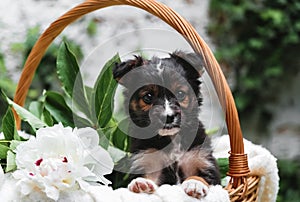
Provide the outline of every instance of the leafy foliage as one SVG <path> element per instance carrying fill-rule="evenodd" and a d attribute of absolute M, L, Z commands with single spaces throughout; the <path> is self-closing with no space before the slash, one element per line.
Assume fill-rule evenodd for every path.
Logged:
<path fill-rule="evenodd" d="M 2 130 L 2 121 L 4 116 L 7 112 L 8 104 L 5 97 L 6 97 L 6 96 L 3 91 L 1 87 L 0 88 L 0 133 Z"/>
<path fill-rule="evenodd" d="M 217 46 L 216 55 L 225 72 L 233 72 L 233 79 L 235 83 L 232 88 L 238 109 L 241 114 L 242 120 L 255 115 L 259 122 L 263 123 L 263 127 L 266 127 L 268 121 L 272 117 L 272 113 L 269 108 L 272 103 L 274 103 L 280 94 L 281 90 L 288 88 L 288 85 L 295 74 L 299 72 L 300 62 L 298 55 L 300 48 L 300 3 L 296 0 L 272 0 L 260 1 L 212 0 L 210 4 L 210 18 L 209 33 L 212 37 L 214 42 Z"/>
<path fill-rule="evenodd" d="M 300 163 L 299 159 L 297 160 L 279 160 L 278 163 L 279 170 L 279 174 L 281 181 L 280 186 L 279 195 L 277 199 L 278 202 L 282 202 L 286 201 L 293 202 L 298 202 L 300 198 L 300 192 L 299 194 L 300 184 Z"/>
<path fill-rule="evenodd" d="M 120 57 L 116 55 L 106 63 L 99 76 L 93 89 L 84 85 L 76 57 L 67 43 L 63 43 L 59 49 L 57 59 L 57 73 L 63 88 L 64 92 L 49 91 L 45 91 L 37 101 L 32 101 L 27 109 L 21 107 L 12 101 L 2 93 L 1 96 L 5 103 L 13 107 L 23 121 L 27 122 L 31 127 L 34 133 L 35 129 L 47 126 L 52 126 L 60 121 L 63 125 L 73 127 L 92 127 L 97 129 L 102 146 L 111 151 L 115 159 L 119 159 L 123 157 L 128 149 L 128 144 L 127 135 L 118 128 L 118 124 L 112 115 L 113 111 L 113 104 L 114 94 L 118 83 L 112 78 L 112 68 L 116 62 L 120 62 Z M 3 123 L 1 129 L 4 134 L 4 140 L 0 140 L 0 159 L 7 159 L 7 169 L 12 170 L 15 166 L 8 164 L 13 161 L 14 156 L 10 147 L 13 142 L 22 140 L 18 135 L 12 111 L 9 106 L 2 121 Z"/>
<path fill-rule="evenodd" d="M 22 120 L 27 122 L 31 125 L 33 129 L 36 129 L 41 128 L 47 126 L 45 123 L 35 116 L 29 111 L 15 103 L 8 98 L 7 97 L 7 102 L 13 107 L 16 112 L 21 118 Z M 3 121 L 3 128 L 8 127 L 6 126 L 13 127 L 15 130 L 16 128 L 12 115 L 10 115 L 8 120 L 10 121 L 5 123 Z M 11 108 L 7 109 L 10 110 L 10 109 Z M 5 121 L 5 119 L 2 120 Z M 5 132 L 4 129 L 3 132 Z"/>
<path fill-rule="evenodd" d="M 13 112 L 11 108 L 8 108 L 7 112 L 4 117 L 2 122 L 3 128 L 3 133 L 6 140 L 14 140 L 12 139 L 20 140 L 20 138 L 17 133 L 16 127 L 14 123 L 14 117 Z"/>
<path fill-rule="evenodd" d="M 59 85 L 59 81 L 58 77 L 56 73 L 56 62 L 59 48 L 59 44 L 54 42 L 49 47 L 43 57 L 37 69 L 36 74 L 32 82 L 31 87 L 34 91 L 29 92 L 29 98 L 33 100 L 37 98 L 37 96 L 41 94 L 43 90 L 50 90 L 61 91 L 61 86 Z M 25 42 L 17 43 L 12 44 L 11 49 L 15 52 L 22 54 L 24 59 L 22 64 L 19 66 L 23 67 L 23 65 L 30 52 L 37 40 L 40 35 L 40 26 L 35 26 L 35 27 L 28 29 Z M 83 55 L 80 46 L 74 42 L 68 39 L 70 46 L 77 56 L 79 60 L 82 59 Z M 67 40 L 66 37 L 63 37 L 64 40 Z"/>
<path fill-rule="evenodd" d="M 55 67 L 56 63 L 56 59 L 58 52 L 58 47 L 57 43 L 53 43 L 48 49 L 45 54 L 39 66 L 42 68 L 38 68 L 35 76 L 32 83 L 31 88 L 28 93 L 28 97 L 27 101 L 31 103 L 32 100 L 36 100 L 41 93 L 44 89 L 49 90 L 53 90 L 61 92 L 61 87 L 57 76 Z M 26 38 L 24 42 L 16 43 L 11 44 L 11 51 L 19 55 L 23 55 L 23 59 L 22 64 L 19 65 L 20 67 L 24 64 L 27 57 L 40 34 L 40 27 L 36 26 L 27 30 Z M 11 78 L 10 72 L 6 68 L 4 55 L 0 53 L 0 88 L 9 98 L 13 97 L 17 85 Z M 7 103 L 3 97 L 4 96 L 0 96 L 0 132 L 1 130 L 2 118 L 6 112 L 7 107 Z M 69 45 L 76 54 L 79 60 L 83 57 L 81 49 L 75 42 L 69 41 Z"/>
<path fill-rule="evenodd" d="M 117 82 L 113 79 L 113 75 L 111 71 L 107 71 L 113 65 L 120 62 L 120 59 L 118 55 L 117 55 L 112 58 L 112 59 L 108 61 L 104 67 L 104 71 L 100 74 L 97 80 L 94 88 L 95 90 L 95 110 L 99 126 L 103 127 L 108 124 L 112 116 L 113 108 L 113 103 L 112 103 L 117 85 Z"/>
<path fill-rule="evenodd" d="M 220 158 L 216 160 L 218 161 L 217 162 L 220 170 L 221 175 L 221 179 L 222 178 L 226 177 L 226 173 L 229 169 L 229 159 L 227 158 Z"/>
<path fill-rule="evenodd" d="M 8 105 L 5 98 L 5 94 L 10 97 L 12 97 L 15 91 L 16 85 L 12 80 L 10 77 L 6 67 L 3 54 L 0 53 L 0 131 L 1 133 L 2 120 L 4 116 L 6 113 Z"/>
<path fill-rule="evenodd" d="M 5 91 L 5 92 L 8 96 L 12 96 L 15 90 L 16 86 L 16 85 L 12 80 L 10 77 L 6 67 L 5 64 L 4 56 L 0 53 L 0 89 L 6 90 Z M 0 106 L 0 111 L 2 110 Z M 0 104 L 2 103 L 0 100 Z"/>
<path fill-rule="evenodd" d="M 91 19 L 88 25 L 86 30 L 89 36 L 93 37 L 94 36 L 97 34 L 97 19 Z"/>

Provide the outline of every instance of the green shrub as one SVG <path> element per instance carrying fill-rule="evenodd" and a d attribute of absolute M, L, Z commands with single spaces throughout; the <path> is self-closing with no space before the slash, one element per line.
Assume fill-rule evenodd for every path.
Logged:
<path fill-rule="evenodd" d="M 210 7 L 210 23 L 208 28 L 209 33 L 217 47 L 215 52 L 216 56 L 225 72 L 232 72 L 234 82 L 232 89 L 236 102 L 242 120 L 247 117 L 256 116 L 263 127 L 267 126 L 267 122 L 271 120 L 272 114 L 270 107 L 278 98 L 282 90 L 287 89 L 294 75 L 299 72 L 300 62 L 298 55 L 300 51 L 300 2 L 296 0 L 260 0 L 256 1 L 236 0 L 211 0 Z"/>
<path fill-rule="evenodd" d="M 210 22 L 208 29 L 210 35 L 216 45 L 216 49 L 215 54 L 224 72 L 233 77 L 234 84 L 231 87 L 234 95 L 238 110 L 241 116 L 242 125 L 255 117 L 256 121 L 264 128 L 256 128 L 258 129 L 266 129 L 268 124 L 272 117 L 272 105 L 276 104 L 277 99 L 281 96 L 283 91 L 286 91 L 300 69 L 300 60 L 299 56 L 300 48 L 300 2 L 296 0 L 260 0 L 256 1 L 236 0 L 211 0 L 210 5 Z M 278 163 L 280 179 L 280 189 L 277 201 L 287 201 L 291 202 L 300 200 L 299 187 L 300 165 L 299 161 L 285 160 L 279 160 Z M 256 130 L 252 127 L 252 131 Z"/>
<path fill-rule="evenodd" d="M 279 175 L 281 180 L 280 182 L 280 186 L 279 195 L 277 199 L 278 202 L 286 202 L 284 201 L 293 202 L 298 202 L 300 198 L 300 192 L 299 194 L 300 184 L 300 162 L 298 159 L 297 161 L 291 160 L 279 160 L 278 163 L 279 171 Z"/>

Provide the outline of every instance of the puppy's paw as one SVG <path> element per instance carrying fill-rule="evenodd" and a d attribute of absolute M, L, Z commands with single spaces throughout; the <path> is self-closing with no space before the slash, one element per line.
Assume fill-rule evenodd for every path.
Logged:
<path fill-rule="evenodd" d="M 128 189 L 133 192 L 138 193 L 152 193 L 157 189 L 157 185 L 151 180 L 140 177 L 131 181 L 128 186 Z"/>
<path fill-rule="evenodd" d="M 184 181 L 181 186 L 187 195 L 188 195 L 195 198 L 199 199 L 203 197 L 205 197 L 208 192 L 208 188 L 207 184 L 204 183 L 198 180 L 193 179 L 189 179 L 189 180 Z"/>

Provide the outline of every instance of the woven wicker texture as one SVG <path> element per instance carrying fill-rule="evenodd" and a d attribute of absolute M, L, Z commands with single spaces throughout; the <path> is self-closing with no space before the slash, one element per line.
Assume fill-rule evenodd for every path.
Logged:
<path fill-rule="evenodd" d="M 219 98 L 219 100 L 226 115 L 226 120 L 229 136 L 230 134 L 230 144 L 231 148 L 229 162 L 229 170 L 228 175 L 232 177 L 231 182 L 226 189 L 229 191 L 232 201 L 255 201 L 257 196 L 257 185 L 259 181 L 259 177 L 248 177 L 249 172 L 247 156 L 244 152 L 243 138 L 240 126 L 238 115 L 232 94 L 220 67 L 210 49 L 192 26 L 184 19 L 174 11 L 168 7 L 160 3 L 153 0 L 88 0 L 75 7 L 63 15 L 50 25 L 48 29 L 42 34 L 34 46 L 24 66 L 17 88 L 14 99 L 17 104 L 23 106 L 36 69 L 42 58 L 45 52 L 54 39 L 63 31 L 65 27 L 79 18 L 86 14 L 99 9 L 111 6 L 122 5 L 128 5 L 142 9 L 160 18 L 172 27 L 186 39 L 194 50 L 196 52 L 200 53 L 204 56 L 204 60 L 206 64 L 206 69 L 211 78 Z M 18 126 L 20 126 L 20 118 L 15 114 Z"/>

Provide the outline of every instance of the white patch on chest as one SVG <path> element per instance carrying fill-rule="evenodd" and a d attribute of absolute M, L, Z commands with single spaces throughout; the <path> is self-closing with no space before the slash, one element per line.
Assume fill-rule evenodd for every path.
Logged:
<path fill-rule="evenodd" d="M 170 153 L 169 154 L 169 158 L 174 162 L 178 162 L 184 154 L 186 152 L 182 149 L 181 140 L 180 142 L 181 137 L 178 136 L 174 138 L 173 139 L 172 141 L 173 147 Z"/>
<path fill-rule="evenodd" d="M 181 148 L 181 145 L 180 144 L 176 144 L 175 146 L 174 144 L 174 147 L 171 153 L 170 152 L 170 157 L 174 162 L 176 161 L 177 163 L 184 154 L 184 152 Z"/>

